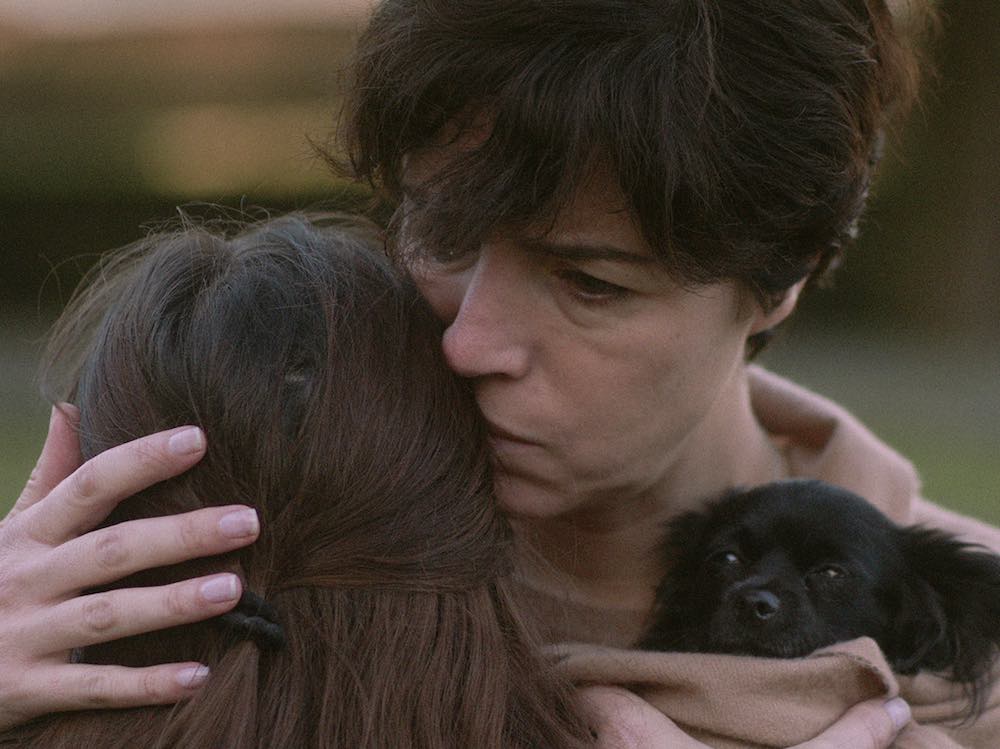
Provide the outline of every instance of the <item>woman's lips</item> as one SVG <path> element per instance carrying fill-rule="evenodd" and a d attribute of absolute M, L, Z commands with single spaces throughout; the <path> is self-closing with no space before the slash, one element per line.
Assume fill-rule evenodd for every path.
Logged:
<path fill-rule="evenodd" d="M 524 445 L 536 445 L 539 443 L 520 436 L 494 424 L 488 421 L 488 432 L 490 437 L 493 442 L 500 442 Z"/>

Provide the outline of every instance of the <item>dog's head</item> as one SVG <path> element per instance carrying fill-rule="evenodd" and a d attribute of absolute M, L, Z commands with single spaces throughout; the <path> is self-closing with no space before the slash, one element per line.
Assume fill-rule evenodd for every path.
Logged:
<path fill-rule="evenodd" d="M 974 550 L 944 534 L 931 530 L 898 527 L 858 495 L 817 481 L 787 481 L 729 494 L 703 511 L 685 514 L 672 522 L 664 545 L 668 573 L 658 590 L 653 623 L 640 646 L 648 649 L 716 652 L 775 657 L 796 657 L 833 643 L 864 636 L 876 639 L 897 673 L 935 670 L 967 684 L 974 694 L 987 677 L 1000 641 L 1000 557 Z"/>

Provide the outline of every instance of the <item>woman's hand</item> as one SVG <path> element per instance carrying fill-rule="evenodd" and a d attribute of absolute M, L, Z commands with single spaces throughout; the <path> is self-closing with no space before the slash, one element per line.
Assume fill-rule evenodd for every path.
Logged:
<path fill-rule="evenodd" d="M 712 749 L 705 744 L 690 737 L 661 712 L 634 693 L 621 687 L 605 686 L 588 686 L 577 691 L 582 698 L 584 711 L 594 736 L 596 749 Z"/>
<path fill-rule="evenodd" d="M 109 450 L 82 465 L 70 405 L 54 409 L 43 451 L 20 498 L 0 526 L 0 730 L 48 712 L 170 703 L 187 696 L 207 678 L 207 669 L 198 663 L 176 663 L 143 668 L 71 664 L 71 649 L 216 616 L 234 607 L 241 593 L 239 578 L 227 573 L 154 588 L 128 589 L 80 596 L 81 591 L 119 579 L 137 571 L 228 551 L 250 544 L 260 532 L 255 511 L 241 506 L 213 507 L 181 515 L 135 521 L 93 531 L 122 499 L 191 468 L 205 454 L 205 437 L 198 428 L 183 427 L 145 437 Z"/>
<path fill-rule="evenodd" d="M 887 701 L 876 699 L 857 704 L 849 710 L 833 725 L 813 740 L 798 745 L 792 749 L 888 749 L 904 726 L 909 722 L 911 715 L 909 705 L 899 697 Z"/>
<path fill-rule="evenodd" d="M 579 690 L 594 735 L 596 749 L 710 749 L 706 745 L 690 737 L 661 712 L 632 692 L 619 687 L 603 686 L 590 686 Z M 872 700 L 856 705 L 832 726 L 814 739 L 798 745 L 791 749 L 888 749 L 910 718 L 910 709 L 903 700 L 897 698 L 890 701 Z"/>

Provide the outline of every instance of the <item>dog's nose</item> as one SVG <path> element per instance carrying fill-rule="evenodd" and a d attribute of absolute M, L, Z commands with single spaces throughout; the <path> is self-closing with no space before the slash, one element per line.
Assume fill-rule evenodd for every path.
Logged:
<path fill-rule="evenodd" d="M 780 610 L 781 602 L 777 595 L 768 590 L 762 589 L 752 589 L 744 592 L 741 596 L 741 602 L 744 608 L 753 614 L 757 619 L 762 621 L 770 619 Z"/>

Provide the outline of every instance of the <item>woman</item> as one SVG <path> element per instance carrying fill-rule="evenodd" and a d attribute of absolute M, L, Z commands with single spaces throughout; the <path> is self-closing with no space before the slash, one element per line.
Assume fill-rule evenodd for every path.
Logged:
<path fill-rule="evenodd" d="M 177 710 L 167 706 L 58 715 L 0 737 L 0 745 L 56 747 L 470 747 L 571 747 L 591 743 L 568 687 L 554 677 L 529 645 L 508 591 L 510 529 L 495 507 L 484 426 L 466 387 L 448 371 L 439 352 L 440 326 L 411 283 L 404 282 L 362 234 L 294 215 L 242 229 L 232 236 L 197 226 L 153 236 L 103 263 L 63 315 L 53 332 L 46 389 L 79 408 L 80 446 L 86 460 L 131 440 L 133 434 L 198 423 L 211 447 L 193 470 L 125 499 L 105 520 L 99 557 L 118 573 L 126 563 L 129 522 L 239 502 L 254 508 L 264 530 L 253 547 L 129 576 L 109 588 L 170 584 L 203 573 L 216 573 L 204 586 L 217 598 L 247 590 L 235 615 L 99 644 L 81 640 L 77 663 L 147 666 L 181 657 L 209 665 L 214 689 L 201 691 Z M 90 617 L 113 617 L 106 607 Z"/>
<path fill-rule="evenodd" d="M 615 646 L 631 643 L 641 628 L 659 572 L 654 553 L 660 522 L 735 484 L 754 485 L 789 475 L 823 478 L 875 499 L 898 521 L 925 521 L 1000 548 L 997 531 L 947 513 L 921 499 L 913 470 L 840 409 L 748 365 L 747 358 L 794 309 L 801 289 L 835 263 L 855 232 L 886 126 L 912 99 L 918 66 L 882 0 L 693 0 L 689 1 L 593 0 L 450 3 L 445 0 L 384 0 L 359 46 L 356 95 L 349 108 L 353 165 L 399 203 L 395 245 L 447 329 L 442 343 L 449 366 L 472 382 L 499 458 L 499 499 L 516 520 L 520 591 L 551 642 L 570 639 Z M 886 748 L 907 714 L 903 704 L 871 710 L 871 727 L 853 712 L 837 724 L 841 745 Z M 23 505 L 45 495 L 76 463 L 59 423 Z M 120 702 L 144 699 L 136 673 L 109 675 L 108 689 L 66 688 L 60 700 L 77 705 L 88 694 Z M 144 444 L 159 453 L 164 437 L 155 437 L 93 470 L 109 476 L 97 483 L 102 501 L 110 502 Z M 9 596 L 19 623 L 52 604 L 48 594 Z M 190 466 L 196 454 L 144 475 L 146 482 Z M 36 685 L 12 705 L 40 710 L 42 692 Z M 207 615 L 216 609 L 192 596 L 185 616 Z M 13 664 L 32 681 L 42 672 L 38 660 Z M 183 692 L 164 675 L 157 686 L 172 697 Z M 207 521 L 199 531 L 218 544 Z M 63 484 L 54 497 L 76 496 Z M 13 628 L 2 636 L 20 645 Z"/>

